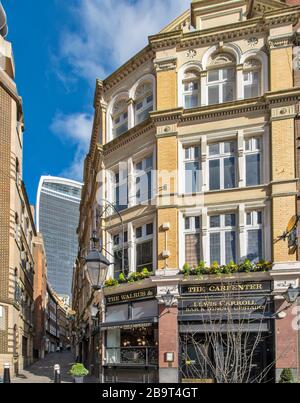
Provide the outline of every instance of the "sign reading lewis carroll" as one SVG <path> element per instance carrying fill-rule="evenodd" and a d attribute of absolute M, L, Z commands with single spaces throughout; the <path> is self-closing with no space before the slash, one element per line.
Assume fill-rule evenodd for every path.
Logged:
<path fill-rule="evenodd" d="M 106 297 L 106 305 L 112 305 L 116 304 L 129 302 L 131 301 L 144 299 L 153 298 L 156 296 L 156 288 L 150 288 L 146 289 L 134 291 L 133 291 L 125 293 L 107 296 Z"/>
<path fill-rule="evenodd" d="M 195 295 L 226 294 L 224 295 L 237 294 L 267 293 L 271 292 L 271 281 L 265 281 L 261 282 L 250 282 L 240 283 L 236 282 L 207 284 L 199 284 L 181 285 L 181 296 Z"/>

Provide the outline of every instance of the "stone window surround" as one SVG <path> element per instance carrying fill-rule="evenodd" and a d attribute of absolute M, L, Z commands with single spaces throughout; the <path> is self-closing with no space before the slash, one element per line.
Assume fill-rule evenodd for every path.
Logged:
<path fill-rule="evenodd" d="M 184 209 L 179 212 L 179 226 L 178 235 L 179 243 L 178 247 L 179 255 L 179 269 L 181 269 L 185 263 L 185 234 L 190 232 L 185 230 L 185 217 L 200 217 L 201 251 L 201 260 L 205 261 L 208 264 L 210 264 L 210 250 L 206 247 L 209 243 L 209 217 L 212 215 L 235 213 L 236 217 L 237 252 L 237 260 L 247 255 L 247 232 L 250 228 L 247 224 L 247 213 L 254 211 L 261 211 L 263 215 L 264 230 L 263 235 L 263 257 L 267 260 L 271 260 L 271 216 L 269 206 L 268 208 L 269 202 L 263 202 L 252 203 L 246 203 L 224 206 L 205 207 L 201 209 Z M 257 224 L 252 228 L 257 229 Z"/>
<path fill-rule="evenodd" d="M 246 188 L 246 166 L 245 164 L 247 152 L 245 148 L 245 140 L 253 138 L 261 138 L 261 185 L 268 182 L 270 178 L 270 168 L 268 164 L 267 158 L 264 158 L 265 155 L 269 155 L 269 127 L 252 127 L 254 128 L 241 129 L 232 131 L 209 133 L 187 135 L 179 139 L 178 154 L 178 163 L 179 167 L 178 172 L 178 193 L 183 196 L 185 192 L 185 180 L 184 157 L 184 149 L 189 146 L 200 146 L 200 157 L 202 173 L 202 187 L 201 192 L 209 192 L 209 185 L 208 144 L 212 143 L 236 140 L 237 145 L 236 150 L 236 170 L 237 174 L 236 183 L 237 184 L 236 188 Z M 223 190 L 216 190 L 217 193 Z"/>

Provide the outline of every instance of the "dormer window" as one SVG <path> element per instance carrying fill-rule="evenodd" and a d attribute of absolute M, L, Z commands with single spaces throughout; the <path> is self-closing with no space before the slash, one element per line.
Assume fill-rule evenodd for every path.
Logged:
<path fill-rule="evenodd" d="M 135 96 L 135 123 L 138 124 L 144 121 L 149 117 L 149 113 L 154 110 L 153 109 L 153 105 L 154 101 L 152 83 L 142 83 L 137 89 Z"/>
<path fill-rule="evenodd" d="M 185 73 L 183 81 L 183 105 L 185 109 L 195 108 L 199 106 L 200 104 L 200 79 L 198 73 L 194 70 L 190 70 Z"/>
<path fill-rule="evenodd" d="M 119 137 L 119 136 L 127 131 L 128 131 L 128 104 L 126 99 L 122 99 L 118 101 L 116 101 L 116 102 L 113 109 L 112 119 L 113 127 L 113 138 Z"/>

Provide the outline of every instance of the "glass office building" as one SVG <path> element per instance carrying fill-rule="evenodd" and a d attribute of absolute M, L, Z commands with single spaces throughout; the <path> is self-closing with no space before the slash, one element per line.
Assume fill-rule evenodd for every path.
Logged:
<path fill-rule="evenodd" d="M 48 269 L 47 270 L 48 281 L 59 295 L 67 301 L 71 295 L 71 285 L 73 268 L 78 250 L 78 241 L 76 232 L 79 221 L 79 209 L 81 197 L 82 184 L 77 182 L 66 179 L 48 176 L 43 176 L 40 180 L 37 197 L 37 206 L 36 210 L 37 216 L 37 226 L 38 232 L 41 232 L 44 238 Z"/>

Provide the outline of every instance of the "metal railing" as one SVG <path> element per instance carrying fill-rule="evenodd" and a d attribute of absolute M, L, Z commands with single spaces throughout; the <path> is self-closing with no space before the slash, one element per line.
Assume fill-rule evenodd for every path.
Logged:
<path fill-rule="evenodd" d="M 138 347 L 133 347 L 111 348 L 106 348 L 106 364 L 135 365 L 158 365 L 158 347 Z"/>

